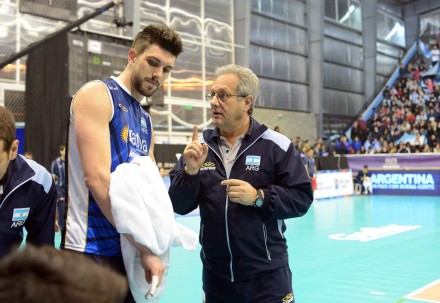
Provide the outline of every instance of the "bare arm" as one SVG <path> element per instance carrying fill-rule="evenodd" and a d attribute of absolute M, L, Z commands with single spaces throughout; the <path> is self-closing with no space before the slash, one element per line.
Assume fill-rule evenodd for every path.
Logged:
<path fill-rule="evenodd" d="M 87 84 L 80 90 L 73 101 L 72 106 L 76 131 L 76 140 L 82 165 L 84 170 L 84 176 L 86 185 L 92 194 L 106 218 L 114 225 L 114 223 L 111 213 L 111 206 L 109 193 L 111 158 L 110 133 L 108 124 L 111 118 L 112 112 L 112 108 L 110 98 L 104 84 L 98 81 L 94 81 Z"/>

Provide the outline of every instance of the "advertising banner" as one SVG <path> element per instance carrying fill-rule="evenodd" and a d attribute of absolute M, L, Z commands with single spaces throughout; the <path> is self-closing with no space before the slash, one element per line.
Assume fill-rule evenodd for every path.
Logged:
<path fill-rule="evenodd" d="M 348 170 L 342 170 L 318 171 L 316 174 L 316 183 L 317 188 L 314 192 L 314 198 L 317 199 L 328 198 L 342 196 L 353 195 L 354 190 L 353 183 L 352 172 L 349 168 Z"/>
<path fill-rule="evenodd" d="M 373 189 L 373 195 L 399 195 L 422 196 L 440 196 L 440 170 L 427 170 L 420 169 L 418 170 L 391 170 L 387 171 L 377 170 L 370 170 Z"/>
<path fill-rule="evenodd" d="M 423 170 L 423 168 L 440 170 L 440 154 L 376 154 L 374 155 L 346 155 L 350 169 L 352 170 L 354 174 L 361 170 L 364 165 L 368 166 L 370 170 L 390 170 L 407 169 L 411 170 L 418 169 Z"/>

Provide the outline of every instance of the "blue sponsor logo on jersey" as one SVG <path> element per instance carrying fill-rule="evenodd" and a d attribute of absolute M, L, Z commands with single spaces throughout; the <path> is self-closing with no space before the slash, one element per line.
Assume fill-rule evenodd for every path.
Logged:
<path fill-rule="evenodd" d="M 128 138 L 131 144 L 140 150 L 144 153 L 148 153 L 148 145 L 146 140 L 142 138 L 139 134 L 131 130 L 129 130 L 129 136 Z"/>
<path fill-rule="evenodd" d="M 260 156 L 250 155 L 246 157 L 245 165 L 255 165 L 259 166 L 260 164 L 261 157 Z"/>

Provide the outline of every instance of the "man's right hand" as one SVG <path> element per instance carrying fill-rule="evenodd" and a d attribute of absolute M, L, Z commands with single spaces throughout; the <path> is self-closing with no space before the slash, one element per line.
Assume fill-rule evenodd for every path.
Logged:
<path fill-rule="evenodd" d="M 145 277 L 147 282 L 152 285 L 148 295 L 152 297 L 157 287 L 161 285 L 162 278 L 165 267 L 157 256 L 150 252 L 141 252 L 140 254 L 141 264 L 145 272 Z"/>
<path fill-rule="evenodd" d="M 193 129 L 192 142 L 187 145 L 183 153 L 183 156 L 186 164 L 185 169 L 186 172 L 191 175 L 196 175 L 199 171 L 201 167 L 206 159 L 208 152 L 208 148 L 207 144 L 201 144 L 198 140 L 198 126 L 194 125 Z"/>

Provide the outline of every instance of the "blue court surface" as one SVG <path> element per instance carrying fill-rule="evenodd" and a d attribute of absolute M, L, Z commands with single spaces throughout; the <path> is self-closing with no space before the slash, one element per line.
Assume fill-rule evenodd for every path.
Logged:
<path fill-rule="evenodd" d="M 304 217 L 286 220 L 287 228 L 285 235 L 288 241 L 291 269 L 293 273 L 293 286 L 296 303 L 440 303 L 440 197 L 396 196 L 374 196 L 359 196 L 315 201 L 309 211 Z M 165 303 L 183 302 L 188 303 L 202 303 L 201 261 L 199 257 L 200 245 L 196 251 L 187 251 L 180 247 L 171 249 L 169 274 L 166 290 L 160 302 Z M 176 217 L 176 221 L 198 232 L 200 219 L 198 215 Z M 57 243 L 61 240 L 57 232 Z"/>
<path fill-rule="evenodd" d="M 287 230 L 285 235 L 288 240 L 291 267 L 293 274 L 293 285 L 296 303 L 393 303 L 440 302 L 440 197 L 369 196 L 354 196 L 352 197 L 316 201 L 304 217 L 286 220 Z M 186 251 L 181 248 L 172 248 L 167 289 L 160 302 L 165 303 L 183 302 L 194 303 L 202 301 L 201 264 L 199 256 L 200 247 L 195 251 Z M 175 218 L 178 222 L 187 226 L 198 232 L 200 218 L 196 216 L 186 216 Z"/>

